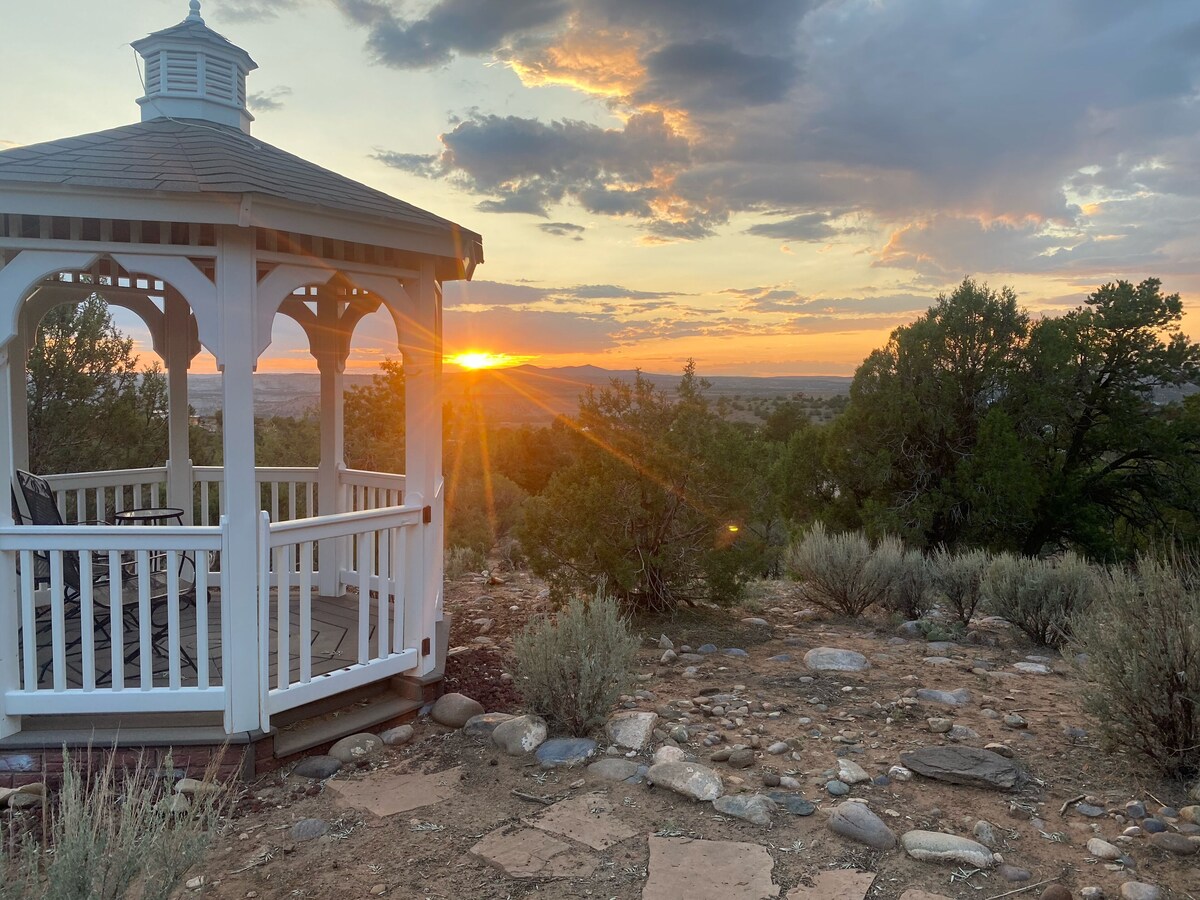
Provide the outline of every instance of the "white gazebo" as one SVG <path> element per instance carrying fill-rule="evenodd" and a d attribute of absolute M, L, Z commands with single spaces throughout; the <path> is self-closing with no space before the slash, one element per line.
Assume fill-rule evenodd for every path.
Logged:
<path fill-rule="evenodd" d="M 0 472 L 28 469 L 25 361 L 40 320 L 49 309 L 95 294 L 142 317 L 166 366 L 169 388 L 169 459 L 161 468 L 49 476 L 64 525 L 14 524 L 9 502 L 0 503 L 0 752 L 75 731 L 121 728 L 122 739 L 151 733 L 261 737 L 306 714 L 317 714 L 373 688 L 406 691 L 436 681 L 445 661 L 442 621 L 441 288 L 443 281 L 469 278 L 483 255 L 480 235 L 269 145 L 251 135 L 244 83 L 254 60 L 204 23 L 196 0 L 184 22 L 133 43 L 145 64 L 140 123 L 0 153 Z M 355 324 L 381 306 L 394 320 L 406 378 L 406 471 L 402 474 L 348 470 L 343 461 L 342 377 Z M 252 377 L 279 314 L 302 326 L 320 373 L 321 464 L 313 469 L 256 469 Z M 189 459 L 187 371 L 201 347 L 212 353 L 223 376 L 223 468 L 195 468 Z M 147 518 L 133 524 L 85 525 L 138 507 L 181 509 L 181 521 Z"/>

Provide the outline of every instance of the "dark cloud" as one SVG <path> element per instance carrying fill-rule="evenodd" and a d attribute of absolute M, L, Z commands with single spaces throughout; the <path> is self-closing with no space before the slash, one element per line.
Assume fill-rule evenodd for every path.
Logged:
<path fill-rule="evenodd" d="M 250 93 L 247 97 L 247 105 L 253 112 L 271 112 L 280 110 L 285 106 L 286 98 L 291 96 L 293 92 L 291 88 L 286 86 L 278 86 L 268 90 Z"/>
<path fill-rule="evenodd" d="M 743 52 L 726 39 L 709 38 L 686 43 L 670 43 L 646 56 L 648 82 L 632 97 L 636 103 L 664 102 L 690 110 L 717 111 L 743 106 L 775 103 L 783 99 L 798 77 L 799 69 L 795 60 L 787 57 L 755 55 Z"/>
<path fill-rule="evenodd" d="M 542 223 L 537 226 L 542 232 L 550 235 L 564 237 L 570 237 L 572 240 L 579 241 L 585 240 L 582 235 L 586 231 L 585 227 L 573 223 L 565 222 L 553 222 L 551 223 Z"/>
<path fill-rule="evenodd" d="M 829 224 L 830 215 L 819 212 L 802 214 L 782 221 L 758 223 L 748 228 L 747 233 L 758 236 L 782 240 L 804 242 L 819 242 L 826 241 L 838 235 L 840 231 Z"/>
<path fill-rule="evenodd" d="M 303 0 L 223 0 L 216 9 L 221 19 L 238 22 L 271 20 L 277 18 L 282 13 L 290 12 L 301 8 Z"/>

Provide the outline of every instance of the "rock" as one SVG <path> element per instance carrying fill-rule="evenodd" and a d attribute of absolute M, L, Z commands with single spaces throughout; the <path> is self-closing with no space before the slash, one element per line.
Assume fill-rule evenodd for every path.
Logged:
<path fill-rule="evenodd" d="M 1161 900 L 1162 892 L 1158 887 L 1145 883 L 1133 881 L 1129 881 L 1122 884 L 1120 888 L 1120 894 L 1123 900 Z"/>
<path fill-rule="evenodd" d="M 535 755 L 541 769 L 568 768 L 584 764 L 597 750 L 597 742 L 586 738 L 557 738 L 544 741 L 536 750 Z"/>
<path fill-rule="evenodd" d="M 909 638 L 919 638 L 923 636 L 920 621 L 914 620 L 912 621 L 906 621 L 897 627 L 897 633 L 900 637 Z"/>
<path fill-rule="evenodd" d="M 473 716 L 463 725 L 462 730 L 465 735 L 475 738 L 486 740 L 490 740 L 492 734 L 496 727 L 504 722 L 509 721 L 516 717 L 510 714 L 494 712 L 492 713 L 484 713 Z"/>
<path fill-rule="evenodd" d="M 658 643 L 659 648 L 665 650 L 674 650 L 674 645 L 670 638 L 668 638 L 665 634 L 661 634 Z"/>
<path fill-rule="evenodd" d="M 485 712 L 484 707 L 477 701 L 460 693 L 449 693 L 439 697 L 432 707 L 431 716 L 434 721 L 447 727 L 462 728 L 470 718 Z"/>
<path fill-rule="evenodd" d="M 949 834 L 919 830 L 906 832 L 901 838 L 901 844 L 908 855 L 920 861 L 955 863 L 975 868 L 990 868 L 993 863 L 992 852 L 986 847 L 972 840 Z"/>
<path fill-rule="evenodd" d="M 791 748 L 787 742 L 783 741 L 778 741 L 768 746 L 767 751 L 769 754 L 776 755 L 784 754 L 789 752 Z"/>
<path fill-rule="evenodd" d="M 674 650 L 668 649 L 662 655 L 659 662 L 664 665 L 671 665 L 677 662 L 679 658 L 678 655 Z"/>
<path fill-rule="evenodd" d="M 837 806 L 831 813 L 827 823 L 829 828 L 837 834 L 867 845 L 877 850 L 890 850 L 896 845 L 896 838 L 894 834 L 882 820 L 863 803 L 855 802 L 844 802 Z"/>
<path fill-rule="evenodd" d="M 816 806 L 798 794 L 781 791 L 771 791 L 766 795 L 780 807 L 787 810 L 790 814 L 801 817 L 811 816 L 815 811 Z"/>
<path fill-rule="evenodd" d="M 944 747 L 929 747 L 901 754 L 901 760 L 906 767 L 926 777 L 948 783 L 1004 790 L 1013 790 L 1021 779 L 1020 771 L 1014 763 L 993 752 L 969 747 L 948 746 Z"/>
<path fill-rule="evenodd" d="M 1105 894 L 1103 888 L 1096 886 L 1086 886 L 1080 889 L 1080 897 L 1084 900 L 1104 900 Z"/>
<path fill-rule="evenodd" d="M 672 728 L 668 735 L 674 740 L 679 743 L 685 743 L 690 739 L 690 735 L 686 727 L 680 725 Z"/>
<path fill-rule="evenodd" d="M 930 732 L 935 733 L 946 733 L 950 731 L 953 725 L 953 720 L 941 717 L 927 718 L 927 724 Z"/>
<path fill-rule="evenodd" d="M 404 724 L 387 730 L 378 735 L 385 746 L 401 746 L 407 744 L 413 739 L 415 732 L 411 725 Z"/>
<path fill-rule="evenodd" d="M 502 826 L 485 836 L 468 851 L 513 878 L 586 878 L 594 872 L 596 863 L 594 857 L 574 848 L 540 829 Z"/>
<path fill-rule="evenodd" d="M 709 643 L 705 643 L 697 648 L 697 653 L 704 655 L 715 653 L 719 650 L 718 649 L 715 644 Z"/>
<path fill-rule="evenodd" d="M 696 763 L 668 762 L 651 766 L 646 777 L 653 784 L 698 801 L 712 801 L 723 795 L 724 787 L 720 777 L 712 770 Z"/>
<path fill-rule="evenodd" d="M 1019 714 L 1014 713 L 1003 716 L 1004 725 L 1016 729 L 1023 729 L 1027 728 L 1028 724 L 1027 720 Z"/>
<path fill-rule="evenodd" d="M 748 652 L 743 649 L 737 648 L 726 648 L 723 652 L 725 656 L 736 658 L 748 658 L 749 656 Z"/>
<path fill-rule="evenodd" d="M 775 787 L 779 787 L 781 783 L 781 778 L 777 773 L 771 772 L 764 772 L 762 778 L 764 786 L 773 788 Z"/>
<path fill-rule="evenodd" d="M 1200 850 L 1200 843 L 1180 834 L 1164 832 L 1151 835 L 1149 839 L 1150 845 L 1159 850 L 1178 855 L 1193 855 Z"/>
<path fill-rule="evenodd" d="M 976 839 L 990 849 L 996 849 L 1000 842 L 993 825 L 985 820 L 978 820 L 973 829 L 973 833 Z"/>
<path fill-rule="evenodd" d="M 190 796 L 220 793 L 225 788 L 221 784 L 211 781 L 188 778 L 182 778 L 175 785 L 175 792 Z M 15 797 L 10 799 L 10 806 L 14 803 Z M 28 786 L 21 791 L 29 790 Z"/>
<path fill-rule="evenodd" d="M 760 617 L 747 617 L 741 619 L 741 622 L 745 624 L 763 627 L 769 627 L 770 622 Z"/>
<path fill-rule="evenodd" d="M 290 830 L 292 839 L 298 841 L 307 841 L 322 837 L 329 832 L 330 826 L 325 820 L 317 818 L 306 818 L 295 823 Z"/>
<path fill-rule="evenodd" d="M 719 813 L 736 817 L 760 826 L 770 826 L 772 822 L 772 815 L 777 809 L 776 804 L 768 797 L 760 795 L 737 794 L 722 796 L 713 801 L 713 807 Z"/>
<path fill-rule="evenodd" d="M 871 666 L 864 655 L 855 651 L 826 647 L 820 647 L 809 650 L 804 657 L 804 663 L 807 668 L 814 671 L 843 671 L 854 672 L 866 670 Z"/>
<path fill-rule="evenodd" d="M 318 755 L 305 758 L 294 767 L 291 774 L 317 780 L 323 780 L 336 774 L 342 767 L 342 763 L 333 757 L 324 755 Z"/>
<path fill-rule="evenodd" d="M 181 794 L 171 794 L 164 797 L 159 800 L 157 806 L 161 809 L 168 813 L 177 814 L 184 814 L 191 810 L 191 804 L 187 797 Z"/>
<path fill-rule="evenodd" d="M 609 781 L 625 781 L 638 775 L 639 764 L 627 759 L 611 757 L 601 759 L 587 767 L 588 774 Z"/>
<path fill-rule="evenodd" d="M 15 810 L 41 807 L 44 803 L 44 799 L 41 795 L 32 793 L 26 793 L 19 790 L 8 798 L 9 807 Z M 178 794 L 174 796 L 183 796 Z"/>
<path fill-rule="evenodd" d="M 850 791 L 850 787 L 843 782 L 835 779 L 826 782 L 825 787 L 826 791 L 832 796 L 838 797 L 847 795 Z"/>
<path fill-rule="evenodd" d="M 653 757 L 653 763 L 668 762 L 679 762 L 686 761 L 687 754 L 679 747 L 667 746 L 663 746 L 656 751 Z"/>
<path fill-rule="evenodd" d="M 871 780 L 871 776 L 859 765 L 851 760 L 844 758 L 839 758 L 838 763 L 838 780 L 848 785 L 852 785 L 862 783 Z"/>
<path fill-rule="evenodd" d="M 1092 838 L 1087 841 L 1086 848 L 1089 855 L 1098 859 L 1110 861 L 1114 861 L 1120 859 L 1124 854 L 1122 850 L 1114 845 L 1100 838 Z"/>
<path fill-rule="evenodd" d="M 955 724 L 946 735 L 947 739 L 953 742 L 973 741 L 979 738 L 979 734 L 972 729 L 966 726 Z"/>
<path fill-rule="evenodd" d="M 1073 900 L 1073 896 L 1070 890 L 1060 884 L 1055 883 L 1048 886 L 1040 893 L 1040 900 Z"/>
<path fill-rule="evenodd" d="M 1090 804 L 1081 802 L 1074 805 L 1074 810 L 1081 815 L 1091 818 L 1098 818 L 1104 816 L 1106 812 L 1104 808 Z"/>
<path fill-rule="evenodd" d="M 964 706 L 970 702 L 971 696 L 967 689 L 961 688 L 951 692 L 947 691 L 921 688 L 916 691 L 916 698 L 923 702 L 952 706 Z"/>
<path fill-rule="evenodd" d="M 375 735 L 367 733 L 361 733 L 342 738 L 330 748 L 329 755 L 345 765 L 366 761 L 378 754 L 383 746 L 382 740 Z"/>
<path fill-rule="evenodd" d="M 789 654 L 783 653 L 785 654 L 778 654 L 768 658 L 767 662 L 785 663 L 789 663 L 793 661 L 793 657 Z"/>
<path fill-rule="evenodd" d="M 907 782 L 912 780 L 912 771 L 903 766 L 895 765 L 888 769 L 888 775 L 893 781 L 902 782 Z"/>
<path fill-rule="evenodd" d="M 642 711 L 623 711 L 615 714 L 610 718 L 606 726 L 606 733 L 611 743 L 631 750 L 644 750 L 650 743 L 659 718 L 657 713 Z"/>
<path fill-rule="evenodd" d="M 652 834 L 648 839 L 649 853 L 648 878 L 640 893 L 635 889 L 623 895 L 630 897 L 637 896 L 644 900 L 764 900 L 779 897 L 780 888 L 772 882 L 773 860 L 767 848 L 757 843 L 701 840 L 690 838 L 660 838 Z M 577 887 L 564 892 L 561 896 L 585 896 L 584 891 Z M 606 886 L 604 896 L 608 897 L 617 892 Z"/>
<path fill-rule="evenodd" d="M 1013 668 L 1022 673 L 1026 674 L 1045 675 L 1051 673 L 1051 669 L 1043 663 L 1022 662 L 1018 662 L 1013 665 Z"/>
<path fill-rule="evenodd" d="M 1179 809 L 1179 818 L 1186 822 L 1193 824 L 1200 824 L 1200 805 L 1188 805 Z"/>
<path fill-rule="evenodd" d="M 997 754 L 1007 759 L 1011 759 L 1015 756 L 1013 750 L 1007 744 L 996 742 L 985 744 L 984 749 Z"/>
<path fill-rule="evenodd" d="M 726 763 L 732 768 L 741 769 L 748 768 L 754 764 L 754 753 L 752 749 L 746 748 L 731 751 Z"/>
<path fill-rule="evenodd" d="M 1001 878 L 1010 883 L 1020 883 L 1028 881 L 1032 878 L 1032 874 L 1029 870 L 1007 864 L 1002 864 L 996 869 Z"/>
<path fill-rule="evenodd" d="M 1146 833 L 1150 834 L 1154 834 L 1167 831 L 1167 824 L 1156 818 L 1148 818 L 1142 821 L 1141 826 Z"/>
<path fill-rule="evenodd" d="M 540 717 L 532 715 L 523 715 L 498 724 L 492 732 L 492 743 L 510 755 L 519 755 L 535 751 L 547 738 L 548 730 L 546 722 Z"/>

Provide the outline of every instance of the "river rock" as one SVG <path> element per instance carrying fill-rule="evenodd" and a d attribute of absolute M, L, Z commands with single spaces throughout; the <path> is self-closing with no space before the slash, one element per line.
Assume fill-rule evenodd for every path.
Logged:
<path fill-rule="evenodd" d="M 1200 850 L 1200 843 L 1193 840 L 1181 834 L 1163 832 L 1149 836 L 1148 840 L 1151 846 L 1166 852 L 1178 855 L 1193 855 Z"/>
<path fill-rule="evenodd" d="M 333 757 L 325 755 L 314 755 L 301 760 L 294 768 L 291 774 L 317 780 L 321 780 L 334 776 L 342 767 L 342 763 Z"/>
<path fill-rule="evenodd" d="M 485 712 L 484 707 L 477 701 L 460 693 L 449 693 L 439 697 L 432 707 L 431 716 L 435 722 L 453 728 L 462 728 L 470 718 Z"/>
<path fill-rule="evenodd" d="M 852 785 L 870 781 L 871 777 L 860 765 L 853 761 L 845 758 L 838 759 L 838 779 L 848 785 Z"/>
<path fill-rule="evenodd" d="M 493 712 L 491 713 L 484 713 L 473 716 L 463 725 L 462 730 L 465 735 L 484 740 L 489 740 L 495 728 L 502 723 L 514 719 L 514 715 L 506 713 Z"/>
<path fill-rule="evenodd" d="M 956 746 L 925 747 L 924 748 L 901 754 L 901 761 L 908 768 L 926 777 L 949 783 L 1003 790 L 1013 790 L 1019 783 L 1021 774 L 1015 763 L 993 752 L 976 748 Z"/>
<path fill-rule="evenodd" d="M 736 817 L 760 826 L 770 826 L 772 822 L 772 815 L 777 809 L 776 804 L 766 796 L 745 794 L 722 796 L 713 801 L 713 807 L 719 813 Z"/>
<path fill-rule="evenodd" d="M 317 818 L 307 818 L 297 822 L 292 826 L 290 833 L 293 840 L 300 841 L 312 840 L 323 836 L 328 833 L 330 826 L 327 821 Z"/>
<path fill-rule="evenodd" d="M 338 760 L 344 765 L 348 765 L 366 761 L 378 754 L 383 746 L 382 740 L 375 735 L 367 733 L 361 733 L 345 737 L 333 744 L 329 751 L 329 755 Z"/>
<path fill-rule="evenodd" d="M 922 688 L 916 691 L 916 698 L 923 702 L 952 706 L 964 706 L 971 701 L 971 694 L 966 688 L 961 688 L 954 691 L 948 691 Z"/>
<path fill-rule="evenodd" d="M 863 803 L 857 802 L 844 802 L 836 807 L 831 813 L 827 823 L 830 829 L 840 835 L 864 844 L 878 850 L 890 850 L 896 845 L 896 838 L 894 834 L 882 820 Z"/>
<path fill-rule="evenodd" d="M 597 742 L 586 738 L 557 738 L 544 741 L 536 750 L 535 755 L 541 769 L 566 768 L 578 766 L 586 762 L 597 750 Z"/>
<path fill-rule="evenodd" d="M 1016 662 L 1013 666 L 1017 671 L 1026 674 L 1045 675 L 1051 673 L 1051 669 L 1046 665 L 1041 663 L 1027 662 Z"/>
<path fill-rule="evenodd" d="M 656 751 L 652 759 L 652 764 L 664 762 L 681 762 L 686 761 L 687 755 L 685 751 L 679 747 L 666 745 L 659 748 Z"/>
<path fill-rule="evenodd" d="M 415 732 L 411 725 L 405 724 L 381 732 L 379 736 L 385 746 L 401 746 L 407 744 L 413 739 Z"/>
<path fill-rule="evenodd" d="M 1150 884 L 1134 881 L 1129 881 L 1122 884 L 1120 888 L 1120 894 L 1123 900 L 1161 900 L 1162 892 L 1160 888 Z"/>
<path fill-rule="evenodd" d="M 1123 851 L 1114 845 L 1100 838 L 1092 838 L 1087 841 L 1086 846 L 1087 852 L 1092 856 L 1098 859 L 1109 861 L 1114 861 L 1119 859 L 1124 855 Z"/>
<path fill-rule="evenodd" d="M 926 719 L 929 731 L 936 734 L 948 733 L 954 725 L 953 720 L 942 717 L 934 717 Z"/>
<path fill-rule="evenodd" d="M 826 647 L 819 647 L 809 650 L 804 657 L 804 663 L 807 668 L 814 671 L 839 671 L 854 672 L 866 670 L 871 666 L 864 655 L 855 651 Z"/>
<path fill-rule="evenodd" d="M 587 767 L 588 774 L 610 781 L 625 781 L 636 776 L 640 767 L 635 761 L 616 757 L 605 757 Z"/>
<path fill-rule="evenodd" d="M 667 762 L 651 766 L 646 777 L 653 784 L 698 801 L 712 801 L 723 795 L 724 787 L 720 777 L 711 769 L 697 763 Z"/>
<path fill-rule="evenodd" d="M 523 715 L 501 723 L 495 727 L 491 735 L 493 744 L 510 755 L 519 755 L 535 751 L 547 738 L 548 730 L 546 722 L 540 717 L 532 715 Z"/>
<path fill-rule="evenodd" d="M 606 733 L 611 743 L 631 750 L 644 750 L 650 743 L 659 718 L 656 712 L 634 711 L 619 712 L 611 716 L 606 726 Z"/>
<path fill-rule="evenodd" d="M 801 817 L 811 816 L 815 811 L 816 806 L 798 794 L 784 791 L 771 791 L 766 795 L 780 807 L 787 810 L 790 814 Z"/>
<path fill-rule="evenodd" d="M 986 847 L 972 840 L 954 835 L 920 830 L 914 830 L 905 833 L 901 838 L 901 843 L 906 853 L 913 858 L 921 861 L 955 863 L 976 868 L 990 868 L 993 863 L 992 852 Z"/>

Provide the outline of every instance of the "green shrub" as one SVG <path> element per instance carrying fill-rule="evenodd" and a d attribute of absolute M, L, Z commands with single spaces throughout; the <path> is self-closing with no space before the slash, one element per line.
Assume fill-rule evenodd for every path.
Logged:
<path fill-rule="evenodd" d="M 1142 557 L 1135 573 L 1116 569 L 1099 581 L 1098 597 L 1086 614 L 1077 616 L 1074 625 L 1074 650 L 1086 653 L 1084 704 L 1097 721 L 1105 745 L 1134 749 L 1167 775 L 1192 776 L 1200 772 L 1200 588 L 1194 567 Z"/>
<path fill-rule="evenodd" d="M 919 619 L 929 611 L 931 579 L 928 562 L 922 553 L 913 549 L 896 555 L 893 550 L 889 548 L 886 552 L 886 557 L 895 560 L 895 565 L 885 589 L 885 603 L 888 608 L 903 615 L 910 620 Z M 877 547 L 876 554 L 881 553 Z"/>
<path fill-rule="evenodd" d="M 0 897 L 4 900 L 119 900 L 135 896 L 142 900 L 167 900 L 179 885 L 187 871 L 204 857 L 230 792 L 216 781 L 214 768 L 204 778 L 205 789 L 196 792 L 186 810 L 176 810 L 170 805 L 172 764 L 169 756 L 160 771 L 140 760 L 130 771 L 117 771 L 112 758 L 100 772 L 93 775 L 71 759 L 65 750 L 62 789 L 48 800 L 46 837 L 50 852 L 42 854 L 29 839 L 10 857 L 0 847 Z"/>
<path fill-rule="evenodd" d="M 799 583 L 799 594 L 802 601 L 850 616 L 859 616 L 872 605 L 886 597 L 889 583 L 901 564 L 903 553 L 899 542 L 894 539 L 885 539 L 875 546 L 862 532 L 830 534 L 819 520 L 807 534 L 790 548 L 786 561 L 788 575 Z"/>
<path fill-rule="evenodd" d="M 1008 554 L 997 556 L 989 567 L 983 583 L 983 599 L 991 612 L 1005 619 L 1037 643 L 1053 647 L 1061 647 L 1068 641 L 1073 617 L 1087 608 L 1097 589 L 1097 574 L 1087 562 L 1072 552 L 1056 560 L 1019 557 Z"/>
<path fill-rule="evenodd" d="M 590 602 L 578 597 L 559 610 L 554 619 L 545 618 L 531 622 L 514 641 L 516 683 L 528 707 L 571 735 L 584 736 L 603 723 L 627 683 L 637 644 L 620 612 L 616 600 L 598 592 Z"/>
<path fill-rule="evenodd" d="M 446 554 L 444 574 L 447 580 L 456 580 L 470 573 L 478 573 L 487 568 L 487 557 L 475 547 L 451 546 Z"/>
<path fill-rule="evenodd" d="M 969 624 L 981 600 L 983 583 L 991 561 L 989 555 L 983 550 L 953 552 L 944 547 L 938 547 L 930 557 L 929 562 L 932 584 L 944 596 L 964 627 Z"/>

